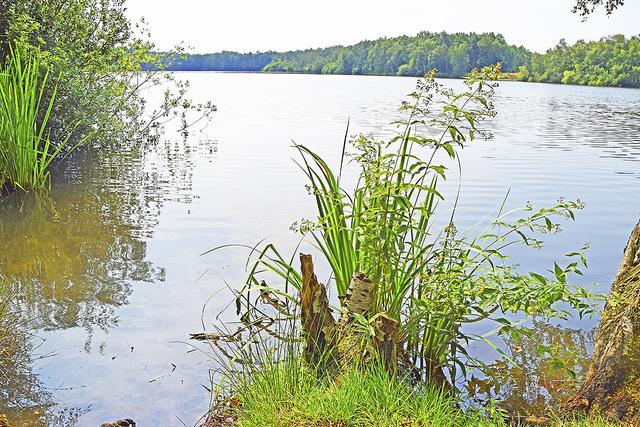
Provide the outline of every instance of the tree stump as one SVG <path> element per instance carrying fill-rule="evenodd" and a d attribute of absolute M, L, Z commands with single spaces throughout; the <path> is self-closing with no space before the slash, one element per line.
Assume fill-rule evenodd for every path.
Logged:
<path fill-rule="evenodd" d="M 330 309 L 326 287 L 318 281 L 313 269 L 313 263 L 310 255 L 300 254 L 302 282 L 300 300 L 302 313 L 301 322 L 306 344 L 304 354 L 306 362 L 323 370 L 332 369 L 345 372 L 362 362 L 367 362 L 373 355 L 378 356 L 383 365 L 391 372 L 397 372 L 398 348 L 401 346 L 397 321 L 383 313 L 378 313 L 375 320 L 370 320 L 376 315 L 374 311 L 376 286 L 364 273 L 354 273 L 352 280 L 342 302 L 342 309 L 338 323 L 334 318 Z M 373 337 L 365 338 L 355 319 L 360 315 L 370 323 L 365 326 L 373 328 Z"/>
<path fill-rule="evenodd" d="M 335 346 L 335 337 L 336 325 L 330 309 L 327 293 L 325 286 L 319 283 L 315 274 L 311 255 L 300 253 L 302 280 L 302 286 L 300 297 L 302 315 L 301 320 L 306 342 L 304 356 L 308 364 L 317 365 L 322 361 L 332 360 Z"/>
<path fill-rule="evenodd" d="M 374 340 L 377 353 L 386 369 L 388 371 L 395 374 L 398 370 L 398 360 L 402 350 L 401 345 L 401 340 L 399 330 L 399 325 L 397 321 L 386 314 L 383 314 L 376 319 L 375 325 L 376 333 Z"/>
<path fill-rule="evenodd" d="M 603 312 L 596 338 L 594 356 L 585 379 L 579 390 L 568 402 L 569 409 L 631 423 L 633 425 L 640 425 L 640 221 L 632 233 L 625 249 L 620 267 L 612 285 L 609 298 Z"/>

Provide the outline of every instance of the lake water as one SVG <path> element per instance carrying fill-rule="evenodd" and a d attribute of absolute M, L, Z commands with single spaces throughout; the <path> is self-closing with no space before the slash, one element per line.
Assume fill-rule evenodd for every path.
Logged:
<path fill-rule="evenodd" d="M 12 308 L 33 328 L 30 336 L 15 334 L 14 362 L 0 379 L 0 410 L 19 426 L 60 425 L 90 426 L 131 416 L 141 425 L 192 426 L 206 410 L 209 398 L 211 360 L 204 347 L 189 343 L 189 333 L 202 331 L 229 302 L 228 288 L 242 283 L 246 253 L 236 248 L 200 257 L 207 249 L 226 243 L 255 243 L 264 237 L 291 252 L 297 237 L 288 229 L 295 220 L 313 217 L 313 202 L 306 192 L 304 176 L 293 161 L 292 141 L 305 144 L 337 164 L 347 120 L 351 120 L 351 133 L 364 132 L 385 135 L 394 129 L 389 123 L 398 116 L 396 107 L 415 86 L 415 78 L 217 73 L 186 73 L 179 76 L 191 80 L 191 94 L 198 100 L 213 99 L 219 110 L 206 130 L 193 130 L 186 141 L 169 131 L 154 148 L 144 152 L 130 151 L 97 158 L 89 154 L 75 157 L 58 176 L 49 197 L 15 194 L 0 203 L 0 280 L 13 290 Z M 497 117 L 490 124 L 496 137 L 491 141 L 475 143 L 462 150 L 462 177 L 453 172 L 443 191 L 450 195 L 462 184 L 456 223 L 461 230 L 492 217 L 509 189 L 508 207 L 520 207 L 528 201 L 544 207 L 561 198 L 584 200 L 586 207 L 543 251 L 518 250 L 515 261 L 527 270 L 543 270 L 562 255 L 590 242 L 590 268 L 580 283 L 610 283 L 616 271 L 624 245 L 640 213 L 640 90 L 597 88 L 502 82 L 496 96 Z M 587 330 L 598 324 L 595 319 L 566 325 Z M 461 81 L 449 80 L 442 83 L 459 89 Z M 327 268 L 320 266 L 321 276 L 327 277 Z"/>

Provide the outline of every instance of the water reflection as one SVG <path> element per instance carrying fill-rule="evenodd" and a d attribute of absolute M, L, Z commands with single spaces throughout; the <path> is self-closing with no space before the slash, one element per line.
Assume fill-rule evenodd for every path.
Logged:
<path fill-rule="evenodd" d="M 19 420 L 21 426 L 28 427 L 44 427 L 69 426 L 74 425 L 82 412 L 79 408 L 61 408 L 57 406 L 52 395 L 39 380 L 37 374 L 32 371 L 32 358 L 38 347 L 25 331 L 25 327 L 14 313 L 5 313 L 0 318 L 0 385 L 0 413 L 6 414 L 9 420 Z"/>
<path fill-rule="evenodd" d="M 7 301 L 11 316 L 2 316 L 0 327 L 0 413 L 6 413 L 12 422 L 25 426 L 74 425 L 86 408 L 67 408 L 57 406 L 53 394 L 41 384 L 34 366 L 34 359 L 59 356 L 38 354 L 38 332 L 79 327 L 85 330 L 84 352 L 91 352 L 95 327 L 106 331 L 119 325 L 118 308 L 127 304 L 134 286 L 164 282 L 165 269 L 148 261 L 147 242 L 153 235 L 162 207 L 167 200 L 188 203 L 193 200 L 192 183 L 194 155 L 213 159 L 216 149 L 214 141 L 196 141 L 192 145 L 181 141 L 166 141 L 144 150 L 131 149 L 106 158 L 90 151 L 78 154 L 55 178 L 63 181 L 49 193 L 16 193 L 6 198 L 0 205 L 0 301 Z"/>
<path fill-rule="evenodd" d="M 90 329 L 94 327 L 107 328 L 117 324 L 115 308 L 126 303 L 131 290 L 130 281 L 147 282 L 162 280 L 164 272 L 146 261 L 146 243 L 135 237 L 135 227 L 123 220 L 123 199 L 116 193 L 95 194 L 71 191 L 57 194 L 55 200 L 43 194 L 33 193 L 13 198 L 2 208 L 12 210 L 18 216 L 4 215 L 0 221 L 0 267 L 5 287 L 16 296 L 14 309 L 20 312 L 22 317 L 30 320 L 31 327 L 46 329 L 81 326 Z"/>
<path fill-rule="evenodd" d="M 498 399 L 501 407 L 505 409 L 511 414 L 524 417 L 548 416 L 549 412 L 556 410 L 570 397 L 580 383 L 579 379 L 586 374 L 593 349 L 595 334 L 595 329 L 585 330 L 560 327 L 536 321 L 531 329 L 517 339 L 510 338 L 505 341 L 505 352 L 512 361 L 517 362 L 515 366 L 505 361 L 496 362 L 488 371 L 489 377 L 480 379 L 476 378 L 469 384 L 468 391 L 481 402 L 490 397 Z"/>
<path fill-rule="evenodd" d="M 553 149 L 567 151 L 594 149 L 594 154 L 602 158 L 610 158 L 636 162 L 640 157 L 640 112 L 639 91 L 635 89 L 595 88 L 584 89 L 579 87 L 550 85 L 530 85 L 506 81 L 498 92 L 497 107 L 500 113 L 497 119 L 496 130 L 501 136 L 540 149 Z M 532 126 L 515 129 L 507 124 L 524 120 L 517 117 L 522 111 L 527 111 L 526 119 Z M 510 93 L 506 96 L 501 96 L 500 91 Z M 640 179 L 640 172 L 635 175 Z"/>

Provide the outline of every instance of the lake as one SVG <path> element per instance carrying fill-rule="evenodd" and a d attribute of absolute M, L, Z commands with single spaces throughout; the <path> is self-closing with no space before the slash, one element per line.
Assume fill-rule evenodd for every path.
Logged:
<path fill-rule="evenodd" d="M 16 334 L 15 362 L 0 383 L 0 408 L 17 426 L 62 425 L 94 426 L 123 417 L 133 417 L 140 425 L 191 426 L 205 413 L 209 402 L 213 362 L 204 346 L 189 341 L 189 334 L 208 328 L 229 301 L 229 289 L 243 283 L 246 251 L 234 248 L 200 257 L 205 250 L 228 243 L 254 244 L 265 237 L 290 254 L 298 238 L 288 229 L 295 220 L 313 217 L 313 201 L 306 192 L 304 176 L 293 161 L 292 141 L 309 146 L 337 165 L 348 118 L 352 134 L 363 132 L 386 136 L 395 129 L 389 122 L 400 117 L 396 107 L 415 86 L 415 78 L 223 73 L 178 73 L 191 81 L 191 95 L 197 100 L 212 99 L 219 108 L 208 128 L 192 130 L 186 140 L 169 130 L 153 148 L 97 156 L 91 153 L 76 156 L 58 172 L 50 195 L 14 194 L 0 203 L 0 281 L 16 292 L 11 305 L 30 326 L 30 335 Z M 549 206 L 560 198 L 584 200 L 587 207 L 540 251 L 519 249 L 512 254 L 524 270 L 544 271 L 565 254 L 589 242 L 589 269 L 579 283 L 601 283 L 603 293 L 614 276 L 627 238 L 640 213 L 640 90 L 502 82 L 494 99 L 498 115 L 489 124 L 496 138 L 472 143 L 461 152 L 462 172 L 459 177 L 454 164 L 441 191 L 451 199 L 462 184 L 456 223 L 462 231 L 490 221 L 508 192 L 507 207 L 523 207 L 528 200 L 539 206 Z M 570 322 L 567 326 L 587 330 L 597 325 L 597 319 Z M 461 88 L 460 80 L 442 80 L 444 85 Z M 321 280 L 329 276 L 326 266 L 319 265 Z"/>

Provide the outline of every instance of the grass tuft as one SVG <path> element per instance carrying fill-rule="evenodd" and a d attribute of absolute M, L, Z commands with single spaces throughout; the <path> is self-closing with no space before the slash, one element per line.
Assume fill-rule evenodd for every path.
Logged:
<path fill-rule="evenodd" d="M 436 427 L 506 427 L 513 424 L 506 421 L 499 412 L 491 414 L 486 411 L 470 410 L 465 412 L 458 408 L 456 400 L 448 396 L 442 391 L 427 385 L 413 386 L 399 378 L 392 375 L 378 365 L 372 365 L 360 370 L 350 370 L 333 380 L 318 378 L 315 372 L 297 358 L 266 367 L 245 378 L 233 400 L 236 405 L 234 411 L 237 427 L 363 427 L 367 426 L 390 427 Z M 543 424 L 552 427 L 613 427 L 617 424 L 598 419 L 576 419 L 566 421 L 558 420 Z"/>
<path fill-rule="evenodd" d="M 467 415 L 456 409 L 455 402 L 436 389 L 426 386 L 415 388 L 388 373 L 383 367 L 371 366 L 361 371 L 351 370 L 332 381 L 318 378 L 313 371 L 298 360 L 294 360 L 275 365 L 262 370 L 239 388 L 237 396 L 240 406 L 237 412 L 239 426 L 247 427 L 290 426 L 379 426 L 383 427 L 402 426 L 449 426 L 480 425 L 481 420 L 478 416 Z"/>

